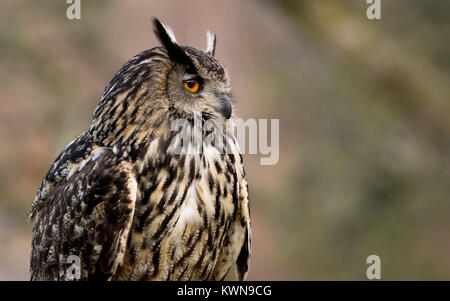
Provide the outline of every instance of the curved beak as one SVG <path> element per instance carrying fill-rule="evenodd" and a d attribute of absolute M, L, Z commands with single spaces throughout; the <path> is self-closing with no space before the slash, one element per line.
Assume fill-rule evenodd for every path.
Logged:
<path fill-rule="evenodd" d="M 223 94 L 220 99 L 221 99 L 222 105 L 221 103 L 221 108 L 220 110 L 225 119 L 229 119 L 231 117 L 232 113 L 232 107 L 231 98 L 229 95 Z"/>

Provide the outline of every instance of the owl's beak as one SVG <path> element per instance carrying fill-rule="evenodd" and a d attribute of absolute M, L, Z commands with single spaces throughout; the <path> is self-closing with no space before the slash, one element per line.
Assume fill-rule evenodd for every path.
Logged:
<path fill-rule="evenodd" d="M 225 95 L 224 94 L 221 98 L 222 102 L 221 112 L 225 119 L 229 119 L 231 117 L 232 113 L 232 108 L 231 99 L 229 96 Z"/>

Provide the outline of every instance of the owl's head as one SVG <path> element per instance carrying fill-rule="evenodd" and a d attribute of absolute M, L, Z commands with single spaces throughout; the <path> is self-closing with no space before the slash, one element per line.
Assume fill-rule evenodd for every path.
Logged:
<path fill-rule="evenodd" d="M 228 75 L 225 69 L 214 57 L 216 42 L 216 35 L 207 31 L 207 48 L 203 51 L 178 44 L 172 31 L 158 20 L 154 19 L 154 30 L 163 47 L 156 47 L 142 52 L 130 59 L 117 73 L 107 86 L 95 111 L 93 121 L 89 132 L 98 143 L 105 145 L 114 145 L 128 141 L 135 143 L 146 142 L 148 137 L 158 135 L 154 132 L 159 128 L 171 128 L 167 123 L 175 119 L 183 118 L 191 120 L 195 115 L 212 120 L 224 122 L 232 116 L 231 89 Z"/>
<path fill-rule="evenodd" d="M 191 47 L 183 46 L 179 45 L 171 29 L 163 24 L 158 20 L 154 18 L 154 29 L 155 33 L 165 48 L 170 59 L 174 63 L 166 78 L 167 84 L 167 93 L 170 101 L 173 106 L 187 113 L 201 113 L 213 118 L 223 118 L 228 119 L 232 116 L 231 90 L 228 76 L 226 70 L 215 58 L 216 37 L 215 33 L 207 32 L 207 45 L 205 51 L 201 51 Z"/>

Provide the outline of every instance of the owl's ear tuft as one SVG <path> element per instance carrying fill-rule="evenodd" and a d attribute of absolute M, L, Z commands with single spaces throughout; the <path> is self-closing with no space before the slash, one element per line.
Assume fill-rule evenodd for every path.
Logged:
<path fill-rule="evenodd" d="M 164 45 L 165 47 L 167 43 L 174 44 L 178 44 L 172 29 L 168 26 L 162 23 L 156 18 L 154 18 L 153 21 L 154 27 L 154 31 L 157 36 Z"/>
<path fill-rule="evenodd" d="M 206 52 L 212 56 L 215 56 L 216 40 L 216 34 L 215 32 L 211 33 L 210 31 L 207 31 Z"/>
<path fill-rule="evenodd" d="M 167 26 L 162 23 L 156 18 L 153 19 L 154 31 L 156 35 L 164 47 L 167 49 L 169 57 L 176 62 L 180 64 L 187 65 L 195 70 L 195 67 L 192 61 L 188 56 L 181 46 L 177 42 L 175 36 L 172 30 Z"/>

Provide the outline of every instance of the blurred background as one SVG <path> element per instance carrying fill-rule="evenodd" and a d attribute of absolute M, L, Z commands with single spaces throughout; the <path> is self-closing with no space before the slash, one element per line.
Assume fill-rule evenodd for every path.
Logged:
<path fill-rule="evenodd" d="M 215 30 L 218 36 L 216 56 L 229 69 L 240 118 L 278 118 L 280 122 L 280 155 L 278 165 L 261 166 L 259 155 L 244 155 L 249 182 L 254 244 L 249 280 L 366 280 L 366 257 L 374 253 L 381 257 L 381 276 L 383 280 L 450 280 L 450 71 L 450 2 L 445 0 L 382 0 L 381 20 L 367 20 L 365 0 L 191 1 L 81 1 L 81 20 L 67 20 L 65 1 L 38 1 L 6 0 L 0 5 L 0 280 L 28 280 L 31 225 L 26 223 L 26 217 L 37 189 L 52 162 L 67 143 L 89 127 L 92 113 L 106 85 L 123 63 L 139 52 L 159 45 L 153 33 L 150 20 L 154 15 L 173 28 L 180 43 L 204 49 L 206 29 Z"/>

